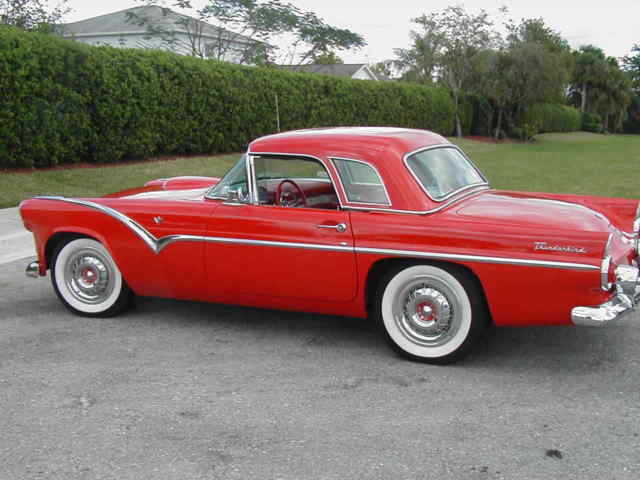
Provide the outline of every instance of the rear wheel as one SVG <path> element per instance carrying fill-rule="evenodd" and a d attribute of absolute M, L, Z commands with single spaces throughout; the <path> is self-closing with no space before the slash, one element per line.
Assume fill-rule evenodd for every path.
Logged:
<path fill-rule="evenodd" d="M 72 312 L 81 316 L 96 317 L 105 317 L 114 316 L 128 308 L 132 303 L 133 295 L 108 251 L 101 243 L 89 238 L 75 238 L 58 246 L 52 258 L 51 267 L 53 287 L 63 304 Z"/>
<path fill-rule="evenodd" d="M 456 268 L 446 269 L 430 265 L 414 265 L 391 271 L 384 280 L 378 293 L 377 316 L 392 347 L 401 354 L 414 360 L 430 363 L 441 364 L 453 362 L 466 354 L 487 324 L 488 315 L 482 296 L 473 278 L 461 269 Z"/>

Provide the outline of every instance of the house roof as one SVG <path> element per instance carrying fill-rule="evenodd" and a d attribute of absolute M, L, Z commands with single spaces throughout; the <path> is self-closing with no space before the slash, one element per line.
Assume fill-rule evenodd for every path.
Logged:
<path fill-rule="evenodd" d="M 315 73 L 350 78 L 352 77 L 361 70 L 366 69 L 371 76 L 375 79 L 378 79 L 375 73 L 371 72 L 366 64 L 360 63 L 362 64 L 315 64 L 293 65 L 279 65 L 278 68 L 284 70 L 308 73 Z"/>
<path fill-rule="evenodd" d="M 160 6 L 151 5 L 135 7 L 67 24 L 61 25 L 63 35 L 80 37 L 98 35 L 113 35 L 142 34 L 148 32 L 147 25 L 152 25 L 161 29 L 176 32 L 181 32 L 185 31 L 184 21 L 199 22 L 203 37 L 209 37 L 218 38 L 222 32 L 238 42 L 255 42 L 250 38 L 210 24 L 197 19 Z M 135 16 L 145 19 L 145 24 L 140 25 Z"/>

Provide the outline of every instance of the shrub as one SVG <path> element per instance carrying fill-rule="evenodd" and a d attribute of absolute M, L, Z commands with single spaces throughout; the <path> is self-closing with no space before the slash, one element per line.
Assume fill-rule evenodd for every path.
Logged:
<path fill-rule="evenodd" d="M 526 125 L 531 130 L 537 128 L 537 133 L 558 132 L 569 132 L 581 130 L 582 121 L 580 112 L 575 108 L 563 105 L 544 103 L 542 104 L 536 104 L 528 108 L 518 123 L 521 128 Z"/>
<path fill-rule="evenodd" d="M 448 90 L 410 84 L 373 82 L 242 66 L 181 56 L 169 52 L 92 47 L 64 39 L 0 27 L 0 167 L 42 167 L 80 161 L 109 162 L 160 154 L 210 154 L 243 150 L 251 139 L 276 131 L 276 94 L 278 99 L 282 130 L 334 125 L 363 125 L 396 126 L 428 129 L 445 134 L 452 132 L 454 108 Z"/>
<path fill-rule="evenodd" d="M 584 112 L 582 115 L 582 130 L 588 132 L 599 133 L 603 133 L 604 129 L 601 117 L 596 114 Z"/>

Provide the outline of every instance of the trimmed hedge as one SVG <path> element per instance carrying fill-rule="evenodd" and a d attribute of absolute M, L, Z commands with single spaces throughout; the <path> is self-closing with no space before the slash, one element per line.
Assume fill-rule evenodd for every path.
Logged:
<path fill-rule="evenodd" d="M 557 132 L 566 132 L 579 131 L 582 126 L 582 117 L 580 111 L 575 108 L 563 105 L 544 103 L 534 105 L 525 112 L 520 123 L 520 127 L 534 128 L 538 133 Z"/>
<path fill-rule="evenodd" d="M 0 27 L 0 167 L 44 167 L 80 161 L 105 162 L 163 154 L 210 154 L 243 150 L 251 139 L 276 131 L 276 93 L 278 97 L 282 130 L 334 125 L 386 125 L 428 129 L 445 134 L 452 132 L 454 105 L 447 90 L 410 84 L 370 82 L 310 74 L 293 73 L 267 68 L 253 68 L 181 56 L 167 52 L 94 47 L 59 38 Z"/>

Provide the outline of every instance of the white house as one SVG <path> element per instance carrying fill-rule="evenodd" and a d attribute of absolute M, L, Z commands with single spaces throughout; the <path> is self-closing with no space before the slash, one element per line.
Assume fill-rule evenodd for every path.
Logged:
<path fill-rule="evenodd" d="M 141 6 L 62 25 L 61 34 L 74 40 L 92 45 L 108 45 L 113 47 L 155 49 L 172 51 L 178 53 L 234 62 L 239 62 L 248 46 L 262 43 L 189 16 L 158 6 Z"/>

